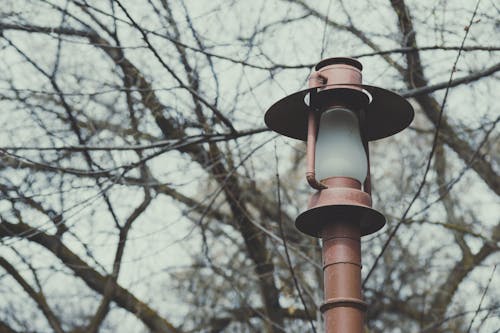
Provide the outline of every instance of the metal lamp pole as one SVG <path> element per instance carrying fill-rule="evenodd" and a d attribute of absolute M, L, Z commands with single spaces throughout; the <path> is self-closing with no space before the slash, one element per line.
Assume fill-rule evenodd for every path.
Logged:
<path fill-rule="evenodd" d="M 393 135 L 409 126 L 414 116 L 413 108 L 404 98 L 388 90 L 362 84 L 362 64 L 355 59 L 338 57 L 326 59 L 317 64 L 309 79 L 309 88 L 283 98 L 270 107 L 265 116 L 267 126 L 278 133 L 307 142 L 307 165 L 306 178 L 309 185 L 318 191 L 310 197 L 307 210 L 297 217 L 295 224 L 300 232 L 323 239 L 324 303 L 319 307 L 324 317 L 326 333 L 363 333 L 364 315 L 368 305 L 362 300 L 361 283 L 361 237 L 376 232 L 385 225 L 385 216 L 372 208 L 368 142 Z"/>

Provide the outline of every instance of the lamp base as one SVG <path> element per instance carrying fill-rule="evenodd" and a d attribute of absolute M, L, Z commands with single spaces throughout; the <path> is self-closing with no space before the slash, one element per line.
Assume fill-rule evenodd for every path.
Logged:
<path fill-rule="evenodd" d="M 319 191 L 311 196 L 308 206 L 308 210 L 300 214 L 297 218 L 295 224 L 300 231 L 308 235 L 320 238 L 322 237 L 322 231 L 327 225 L 346 221 L 353 223 L 359 224 L 360 231 L 362 236 L 374 233 L 379 230 L 385 225 L 386 221 L 385 217 L 379 212 L 371 208 L 372 202 L 369 194 L 361 190 L 361 183 L 354 179 L 343 177 L 332 177 L 323 181 L 329 187 Z"/>
<path fill-rule="evenodd" d="M 351 223 L 359 223 L 360 231 L 362 236 L 368 235 L 374 233 L 382 228 L 386 222 L 384 215 L 372 208 L 362 206 L 345 204 L 336 204 L 332 205 L 322 206 L 309 209 L 299 215 L 295 221 L 295 225 L 297 229 L 306 234 L 318 238 L 322 238 L 322 231 L 327 224 L 333 224 L 342 221 L 348 221 Z"/>

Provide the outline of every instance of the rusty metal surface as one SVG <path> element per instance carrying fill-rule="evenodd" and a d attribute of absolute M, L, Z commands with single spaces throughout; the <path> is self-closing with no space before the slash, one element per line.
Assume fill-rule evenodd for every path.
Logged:
<path fill-rule="evenodd" d="M 339 88 L 335 90 L 331 90 L 316 91 L 320 88 L 310 88 L 298 92 L 288 96 L 278 101 L 269 108 L 265 115 L 265 123 L 271 129 L 283 135 L 305 141 L 307 137 L 309 107 L 304 100 L 307 95 L 312 92 L 317 98 L 311 98 L 311 103 L 318 103 L 320 107 L 324 100 L 329 100 L 340 96 L 345 99 L 354 99 L 355 95 L 346 88 Z M 392 91 L 368 85 L 360 85 L 352 87 L 365 89 L 372 96 L 372 101 L 364 109 L 366 118 L 365 127 L 361 129 L 367 140 L 371 141 L 376 140 L 396 134 L 408 126 L 412 121 L 414 116 L 414 112 L 412 107 L 408 101 Z M 358 94 L 360 90 L 355 90 Z"/>

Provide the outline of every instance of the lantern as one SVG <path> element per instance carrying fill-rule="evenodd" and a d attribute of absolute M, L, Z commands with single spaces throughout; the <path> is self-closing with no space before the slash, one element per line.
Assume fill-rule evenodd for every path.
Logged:
<path fill-rule="evenodd" d="M 307 210 L 296 218 L 296 228 L 311 236 L 320 237 L 325 226 L 335 220 L 348 218 L 353 223 L 359 223 L 361 236 L 373 233 L 385 226 L 385 216 L 371 208 L 370 170 L 368 142 L 391 136 L 409 126 L 414 116 L 413 108 L 405 99 L 393 92 L 377 87 L 362 84 L 362 66 L 360 62 L 351 58 L 338 57 L 326 59 L 317 64 L 309 80 L 309 89 L 303 90 L 283 98 L 270 107 L 265 116 L 265 123 L 272 130 L 286 136 L 297 139 L 307 141 L 306 154 L 307 165 L 306 178 L 310 186 L 318 190 L 311 198 Z"/>

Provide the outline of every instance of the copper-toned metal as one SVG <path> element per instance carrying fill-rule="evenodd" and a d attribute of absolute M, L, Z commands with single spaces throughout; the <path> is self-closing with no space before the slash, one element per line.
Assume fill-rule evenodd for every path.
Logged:
<path fill-rule="evenodd" d="M 372 203 L 370 195 L 361 189 L 361 184 L 357 180 L 345 177 L 332 177 L 323 182 L 329 188 L 314 193 L 309 200 L 308 209 L 297 217 L 295 224 L 300 231 L 314 237 L 321 237 L 321 233 L 322 229 L 325 224 L 335 223 L 335 221 L 348 219 L 353 221 L 352 223 L 358 224 L 362 235 L 367 235 L 375 232 L 381 229 L 385 224 L 385 217 L 377 211 L 371 208 Z"/>
<path fill-rule="evenodd" d="M 320 309 L 324 316 L 326 333 L 362 333 L 364 312 L 367 306 L 361 295 L 361 258 L 360 237 L 376 232 L 385 225 L 385 216 L 371 208 L 371 184 L 368 142 L 392 135 L 406 128 L 413 121 L 414 113 L 412 106 L 402 97 L 388 90 L 362 84 L 362 65 L 357 60 L 349 58 L 330 58 L 319 62 L 309 79 L 309 88 L 286 97 L 277 102 L 266 112 L 265 121 L 268 127 L 283 135 L 302 140 L 307 140 L 307 168 L 306 177 L 309 184 L 318 191 L 310 198 L 308 209 L 297 217 L 295 225 L 303 233 L 323 239 L 323 260 L 325 300 Z M 362 139 L 368 159 L 368 169 L 367 176 L 363 184 L 355 179 L 344 177 L 334 177 L 318 182 L 315 177 L 315 148 L 318 130 L 317 122 L 322 112 L 334 106 L 346 107 L 358 115 Z"/>
<path fill-rule="evenodd" d="M 359 100 L 364 104 L 369 101 L 364 99 L 366 97 L 359 87 L 362 81 L 362 76 L 361 72 L 362 66 L 357 60 L 349 58 L 331 58 L 324 61 L 316 66 L 317 71 L 313 72 L 309 78 L 309 88 L 319 88 L 320 91 L 327 90 L 331 90 L 330 94 L 338 94 L 341 88 L 344 96 L 346 91 L 352 95 L 357 95 Z M 315 108 L 311 107 L 308 112 L 308 123 L 306 153 L 306 180 L 311 187 L 318 190 L 326 189 L 325 184 L 317 180 L 315 176 L 315 159 L 316 141 L 318 129 L 317 120 L 319 116 L 318 112 L 315 112 Z M 345 104 L 353 105 L 338 97 L 323 99 L 313 94 L 310 99 L 319 104 L 318 107 L 326 107 L 341 106 Z M 354 89 L 352 85 L 356 85 Z"/>
<path fill-rule="evenodd" d="M 325 189 L 328 187 L 316 179 L 315 174 L 315 155 L 317 134 L 318 128 L 316 120 L 317 115 L 315 113 L 313 108 L 310 108 L 308 114 L 308 130 L 307 134 L 306 157 L 306 179 L 309 185 L 313 188 L 319 190 Z M 310 88 L 318 86 L 325 82 L 326 78 L 322 77 L 318 72 L 314 72 L 309 78 L 309 86 Z"/>
<path fill-rule="evenodd" d="M 347 220 L 341 220 L 325 225 L 322 232 L 323 242 L 324 299 L 325 300 L 320 309 L 324 316 L 325 326 L 325 332 L 330 333 L 363 333 L 364 312 L 366 311 L 367 305 L 362 299 L 361 290 L 361 263 L 360 228 L 348 218 Z"/>
<path fill-rule="evenodd" d="M 322 86 L 326 84 L 327 80 L 328 79 L 324 77 L 318 72 L 316 71 L 312 73 L 311 74 L 308 79 L 308 87 L 311 88 L 317 88 Z"/>
<path fill-rule="evenodd" d="M 360 184 L 357 180 L 345 177 L 333 177 L 324 181 L 328 188 L 322 191 L 319 191 L 312 195 L 309 201 L 308 209 L 318 208 L 318 207 L 334 205 L 351 205 L 367 207 L 371 207 L 372 202 L 370 196 L 365 192 L 356 187 L 346 186 L 343 184 L 347 179 Z M 343 179 L 343 182 L 339 181 Z"/>
<path fill-rule="evenodd" d="M 356 179 L 348 177 L 332 177 L 325 179 L 324 182 L 328 187 L 342 187 L 356 189 L 361 189 L 361 183 Z"/>
<path fill-rule="evenodd" d="M 315 176 L 315 157 L 317 130 L 316 117 L 313 111 L 310 109 L 308 120 L 308 131 L 306 151 L 306 163 L 307 167 L 306 172 L 306 179 L 309 185 L 313 188 L 319 190 L 325 189 L 328 187 L 317 180 Z"/>
<path fill-rule="evenodd" d="M 317 73 L 324 83 L 324 85 L 319 87 L 322 90 L 345 88 L 360 90 L 362 88 L 358 86 L 362 83 L 361 65 L 356 59 L 342 58 L 342 61 L 328 62 L 321 63 L 316 66 Z M 361 67 L 354 66 L 354 64 L 359 64 Z"/>

